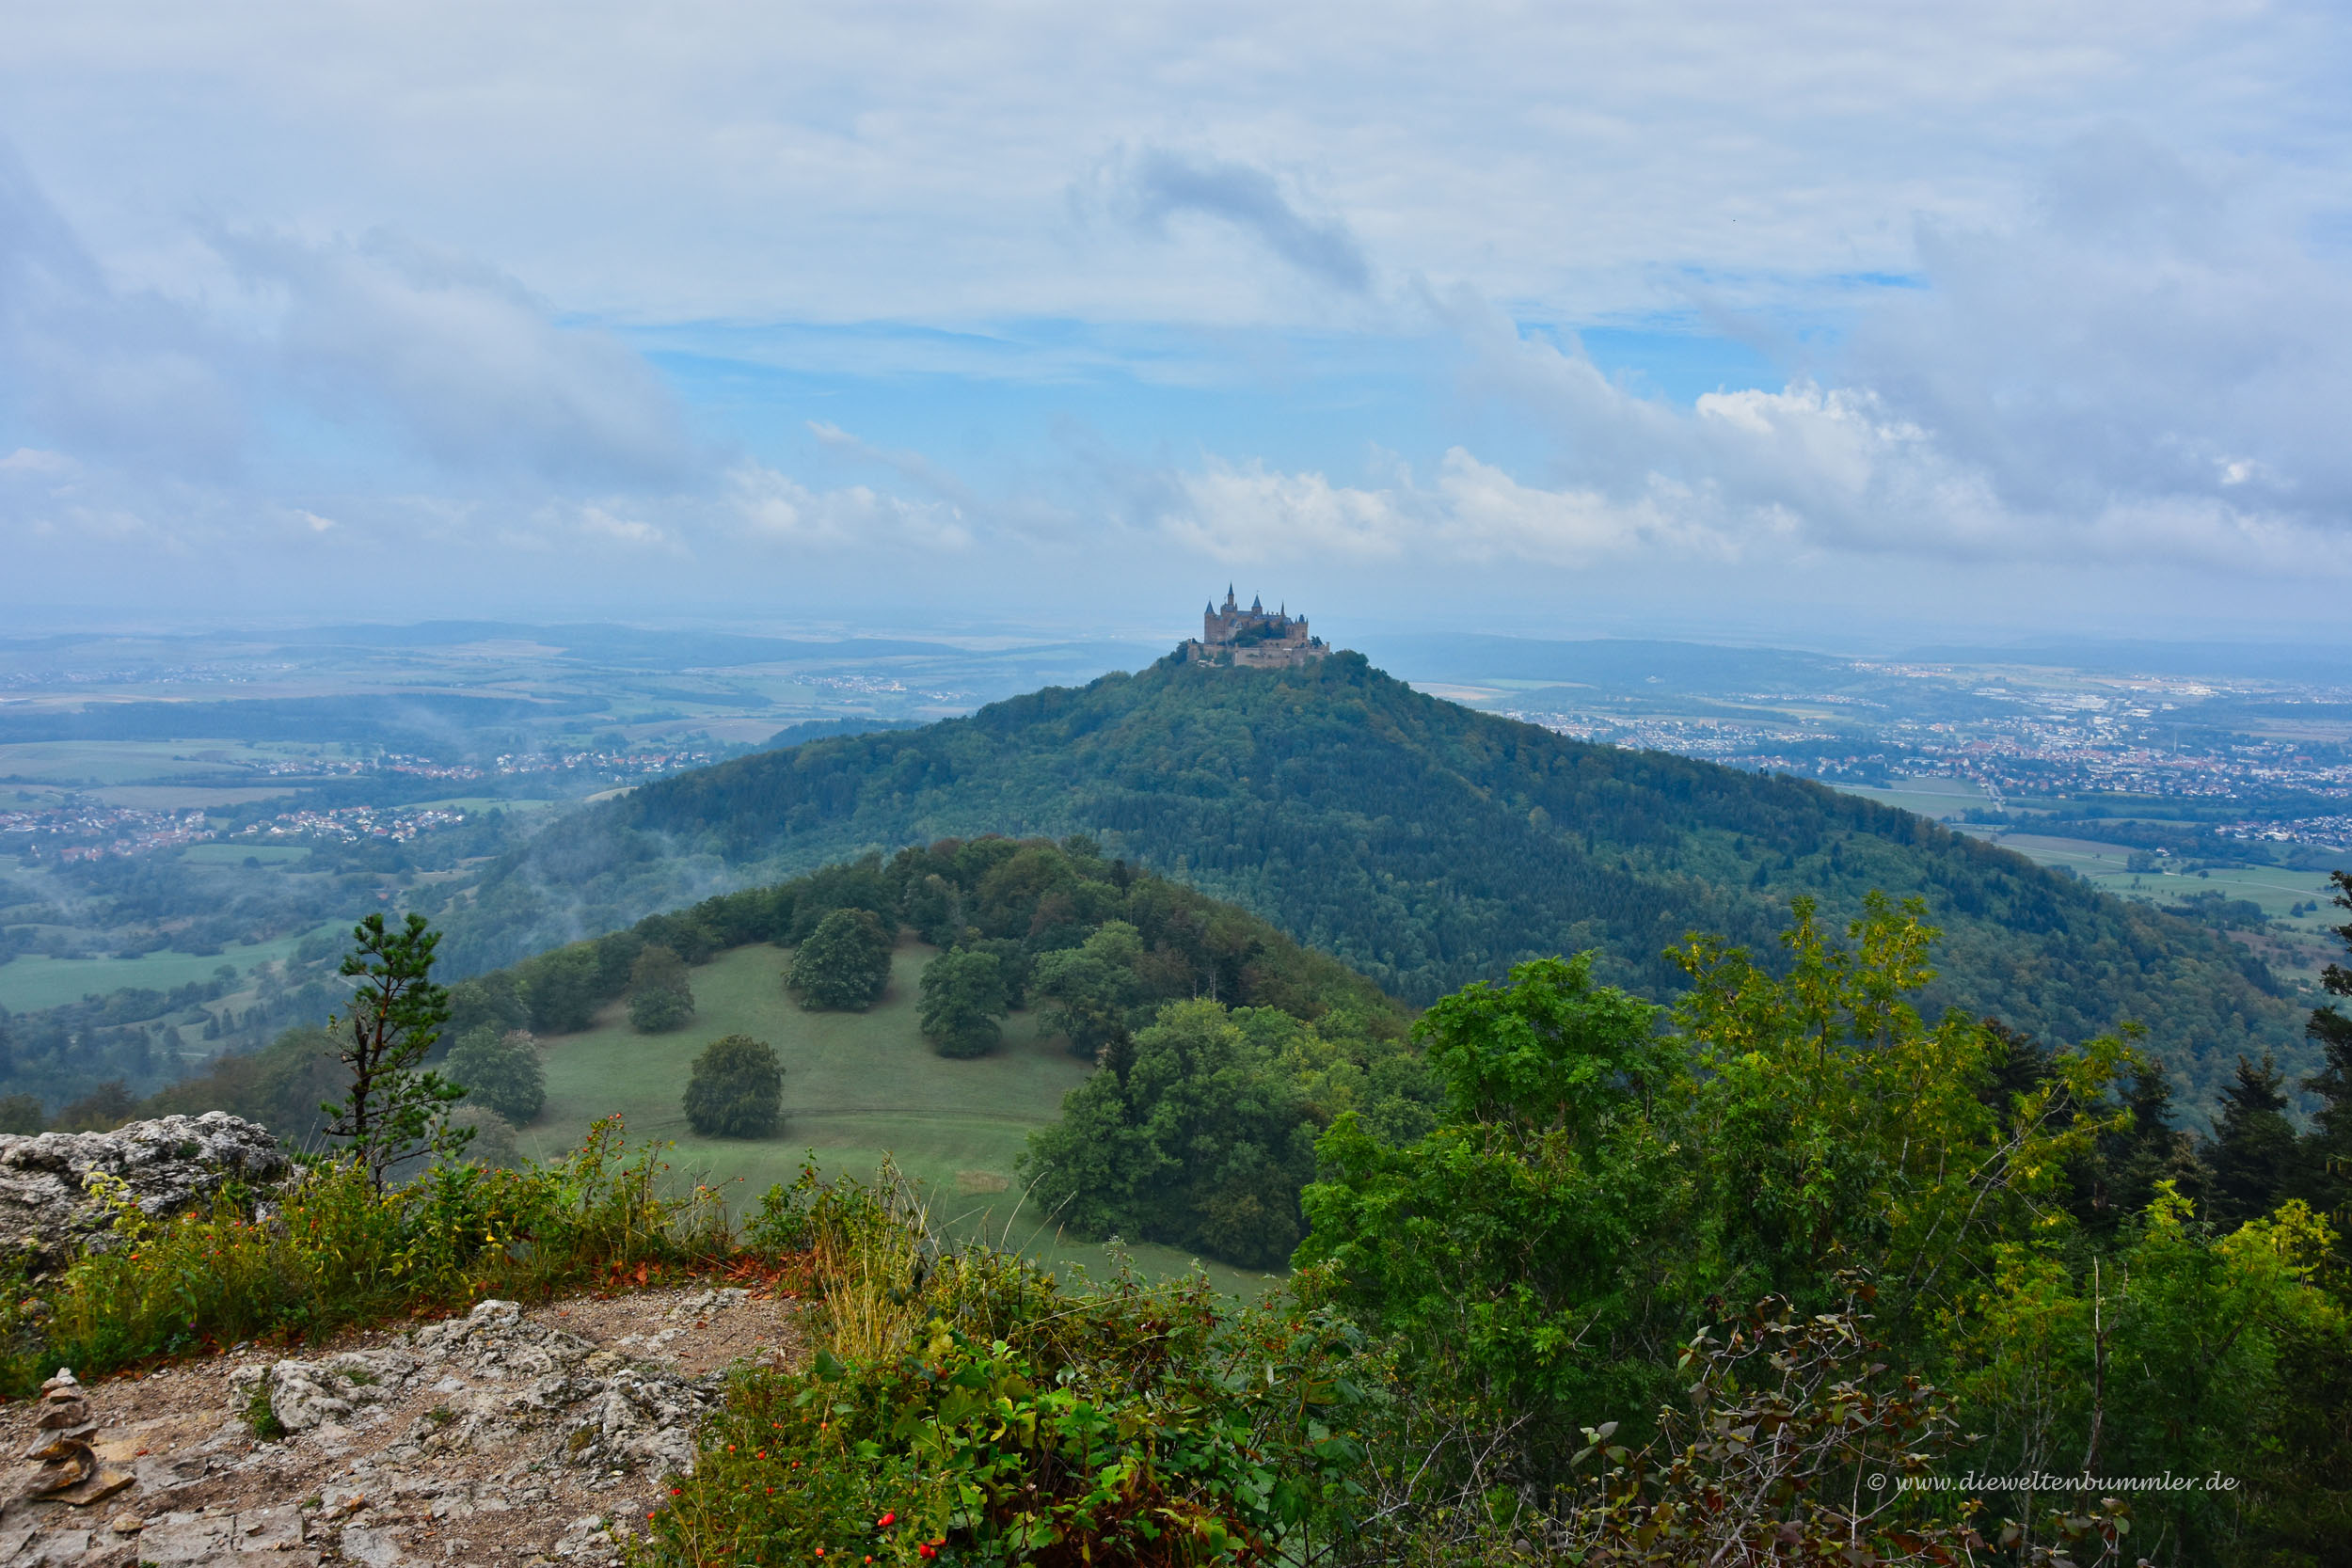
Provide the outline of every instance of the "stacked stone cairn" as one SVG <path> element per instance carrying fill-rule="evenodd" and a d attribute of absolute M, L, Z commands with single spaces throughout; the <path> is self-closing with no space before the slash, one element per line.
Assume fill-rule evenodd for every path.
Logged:
<path fill-rule="evenodd" d="M 39 1391 L 35 1438 L 21 1456 L 40 1465 L 18 1495 L 86 1507 L 111 1496 L 131 1483 L 133 1475 L 103 1467 L 88 1441 L 97 1427 L 86 1395 L 70 1370 L 61 1368 Z"/>

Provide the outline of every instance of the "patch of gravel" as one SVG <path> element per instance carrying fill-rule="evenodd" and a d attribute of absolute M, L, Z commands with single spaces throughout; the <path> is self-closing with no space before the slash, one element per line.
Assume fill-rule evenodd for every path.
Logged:
<path fill-rule="evenodd" d="M 130 1482 L 103 1500 L 81 1506 L 23 1495 L 40 1468 L 27 1458 L 0 1485 L 0 1565 L 117 1568 L 345 1562 L 389 1568 L 436 1563 L 615 1563 L 622 1541 L 664 1499 L 663 1476 L 691 1470 L 695 1425 L 719 1402 L 725 1370 L 747 1361 L 795 1369 L 805 1361 L 797 1300 L 698 1288 L 564 1299 L 537 1307 L 485 1300 L 466 1316 L 415 1328 L 353 1334 L 303 1357 L 274 1357 L 254 1347 L 86 1386 L 96 1461 Z M 39 1448 L 34 1403 L 0 1405 L 0 1443 L 10 1457 Z M 284 1433 L 264 1441 L 253 1426 L 265 1410 Z"/>

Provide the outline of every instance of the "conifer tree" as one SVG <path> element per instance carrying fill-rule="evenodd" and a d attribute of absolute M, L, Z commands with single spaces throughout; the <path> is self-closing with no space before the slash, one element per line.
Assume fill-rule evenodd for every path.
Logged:
<path fill-rule="evenodd" d="M 470 1141 L 470 1130 L 449 1127 L 450 1110 L 467 1092 L 434 1070 L 419 1070 L 449 1016 L 448 992 L 429 977 L 439 938 L 423 915 L 411 912 L 401 930 L 389 929 L 381 914 L 371 913 L 353 930 L 354 950 L 344 958 L 340 974 L 358 982 L 344 1017 L 328 1021 L 339 1040 L 338 1055 L 351 1076 L 344 1099 L 321 1106 L 330 1119 L 326 1133 L 347 1140 L 351 1157 L 364 1168 L 379 1193 L 391 1167 L 427 1154 L 453 1158 Z"/>
<path fill-rule="evenodd" d="M 2322 1070 L 2303 1080 L 2303 1087 L 2322 1101 L 2298 1151 L 2298 1184 L 2313 1206 L 2333 1215 L 2341 1233 L 2352 1229 L 2352 1022 L 2333 1001 L 2312 1011 L 2306 1034 L 2322 1048 Z M 2352 997 L 2352 971 L 2331 962 L 2322 975 L 2321 984 L 2330 997 Z M 2331 899 L 2338 907 L 2352 911 L 2352 872 L 2339 870 L 2330 874 L 2336 891 Z M 2334 927 L 2334 934 L 2352 951 L 2352 923 Z"/>
<path fill-rule="evenodd" d="M 2296 1166 L 2296 1137 L 2286 1112 L 2289 1101 L 2283 1087 L 2284 1075 L 2267 1052 L 2259 1066 L 2241 1056 L 2233 1081 L 2222 1090 L 2223 1109 L 2209 1162 L 2212 1172 L 2212 1217 L 2224 1224 L 2238 1224 L 2266 1214 L 2284 1195 Z"/>

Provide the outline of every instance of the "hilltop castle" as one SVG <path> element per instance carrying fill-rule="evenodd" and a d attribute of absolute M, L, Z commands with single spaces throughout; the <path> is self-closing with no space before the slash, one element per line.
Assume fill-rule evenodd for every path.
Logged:
<path fill-rule="evenodd" d="M 1222 610 L 1213 603 L 1205 608 L 1201 638 L 1183 643 L 1182 653 L 1191 662 L 1262 668 L 1290 667 L 1326 657 L 1331 650 L 1320 639 L 1311 637 L 1306 617 L 1289 617 L 1285 609 L 1267 613 L 1257 597 L 1246 610 L 1238 606 L 1231 584 Z"/>

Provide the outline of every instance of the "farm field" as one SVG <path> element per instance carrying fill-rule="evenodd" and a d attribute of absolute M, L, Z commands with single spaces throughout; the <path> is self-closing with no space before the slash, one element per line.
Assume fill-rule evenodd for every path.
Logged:
<path fill-rule="evenodd" d="M 2133 872 L 2128 869 L 2129 847 L 2094 841 L 2008 832 L 1995 841 L 2045 865 L 2064 865 L 2118 895 L 2165 902 L 2178 901 L 2203 892 L 2217 892 L 2231 899 L 2248 899 L 2261 906 L 2266 917 L 2315 931 L 2341 921 L 2341 913 L 2325 903 L 2333 892 L 2323 872 L 2270 866 L 2217 867 L 2201 873 Z M 2323 904 L 2319 913 L 2289 919 L 2289 911 L 2299 903 L 2315 899 Z"/>
<path fill-rule="evenodd" d="M 1915 776 L 1899 779 L 1893 787 L 1884 789 L 1836 784 L 1834 788 L 1938 820 L 1972 808 L 1992 805 L 1993 800 L 1982 786 L 1967 779 L 1938 776 Z"/>
<path fill-rule="evenodd" d="M 229 775 L 290 758 L 294 753 L 285 746 L 266 747 L 237 741 L 196 737 L 161 741 L 27 741 L 0 744 L 0 779 L 31 784 L 89 787 L 135 785 L 162 781 L 180 782 L 193 775 Z"/>
<path fill-rule="evenodd" d="M 992 1056 L 964 1062 L 938 1057 L 919 1035 L 915 1013 L 920 973 L 936 950 L 909 941 L 898 949 L 885 999 L 866 1014 L 804 1012 L 782 990 L 788 953 L 765 943 L 734 950 L 691 972 L 697 1016 L 686 1028 L 663 1035 L 642 1035 L 628 1025 L 623 1003 L 608 1006 L 589 1032 L 543 1038 L 548 1100 L 540 1117 L 517 1135 L 524 1153 L 552 1159 L 575 1146 L 596 1117 L 619 1112 L 631 1140 L 672 1141 L 674 1176 L 721 1187 L 732 1208 L 754 1202 L 771 1183 L 791 1181 L 810 1151 L 826 1173 L 869 1178 L 886 1155 L 920 1184 L 939 1218 L 956 1231 L 1009 1237 L 1058 1267 L 1079 1261 L 1100 1272 L 1102 1247 L 1057 1241 L 1045 1217 L 1021 1213 L 1017 1161 L 1030 1131 L 1057 1117 L 1063 1096 L 1093 1070 L 1056 1041 L 1040 1038 L 1036 1013 L 1017 1013 L 1006 1021 L 1004 1044 Z M 710 1040 L 730 1033 L 745 1033 L 774 1045 L 784 1069 L 784 1125 L 779 1137 L 756 1141 L 701 1137 L 687 1125 L 679 1104 L 693 1058 Z M 1137 1267 L 1159 1275 L 1182 1272 L 1192 1259 L 1171 1248 L 1131 1246 Z M 1263 1283 L 1261 1275 L 1204 1263 L 1220 1289 L 1247 1292 Z"/>

